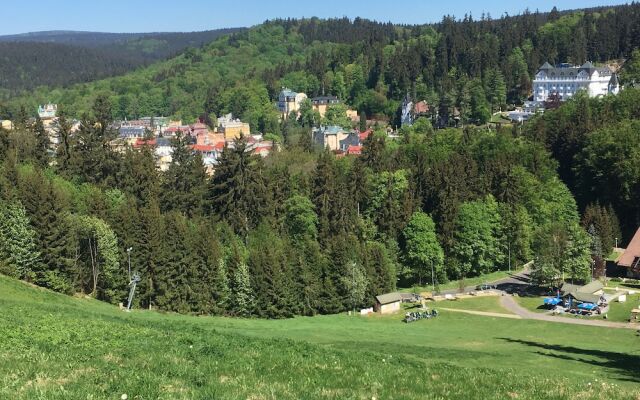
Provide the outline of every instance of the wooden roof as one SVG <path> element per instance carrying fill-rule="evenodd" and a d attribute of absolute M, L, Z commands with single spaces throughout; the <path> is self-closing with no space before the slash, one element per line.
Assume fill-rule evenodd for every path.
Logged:
<path fill-rule="evenodd" d="M 636 258 L 640 257 L 640 227 L 636 232 L 631 241 L 618 261 L 619 266 L 627 267 L 631 267 L 634 262 Z"/>

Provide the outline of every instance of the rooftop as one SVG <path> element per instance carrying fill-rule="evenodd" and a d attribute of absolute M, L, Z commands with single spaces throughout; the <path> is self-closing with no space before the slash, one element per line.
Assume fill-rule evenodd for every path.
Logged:
<path fill-rule="evenodd" d="M 640 227 L 631 240 L 629 244 L 620 258 L 619 257 L 618 264 L 620 266 L 627 267 L 631 267 L 636 259 L 640 257 Z"/>
<path fill-rule="evenodd" d="M 402 299 L 399 293 L 395 292 L 393 293 L 389 293 L 376 296 L 376 300 L 382 305 L 402 301 Z"/>

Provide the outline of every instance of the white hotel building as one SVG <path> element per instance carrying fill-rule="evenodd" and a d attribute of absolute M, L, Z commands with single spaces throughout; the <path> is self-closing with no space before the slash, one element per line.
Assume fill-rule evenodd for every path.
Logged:
<path fill-rule="evenodd" d="M 587 62 L 580 67 L 567 64 L 562 64 L 555 68 L 547 62 L 539 69 L 533 81 L 533 102 L 540 104 L 547 100 L 551 94 L 557 93 L 562 101 L 569 99 L 579 90 L 587 90 L 589 97 L 597 97 L 609 94 L 617 94 L 620 88 L 617 75 L 611 71 L 608 67 L 595 67 L 591 62 Z"/>

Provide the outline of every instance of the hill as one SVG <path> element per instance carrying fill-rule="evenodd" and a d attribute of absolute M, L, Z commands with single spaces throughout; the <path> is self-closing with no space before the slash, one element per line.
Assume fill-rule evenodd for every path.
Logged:
<path fill-rule="evenodd" d="M 342 315 L 274 321 L 183 316 L 136 310 L 127 314 L 112 306 L 86 298 L 70 298 L 0 276 L 0 336 L 0 397 L 16 399 L 83 399 L 89 396 L 96 399 L 130 398 L 217 399 L 257 398 L 268 399 L 317 399 L 370 398 L 530 399 L 633 399 L 638 379 L 638 356 L 628 351 L 638 345 L 632 330 L 606 330 L 600 328 L 475 316 L 443 312 L 437 319 L 406 325 L 400 322 L 400 316 L 360 318 Z M 545 332 L 544 338 L 534 332 Z"/>
<path fill-rule="evenodd" d="M 545 61 L 582 63 L 586 60 L 600 62 L 629 57 L 633 49 L 640 46 L 640 4 L 633 4 L 561 13 L 524 12 L 520 15 L 495 19 L 485 16 L 478 20 L 468 16 L 460 20 L 447 16 L 438 24 L 411 26 L 397 26 L 360 19 L 334 19 L 276 20 L 221 38 L 207 45 L 125 76 L 103 80 L 65 90 L 38 90 L 28 96 L 10 102 L 7 110 L 0 110 L 0 116 L 16 113 L 21 103 L 33 111 L 38 102 L 53 101 L 65 105 L 72 115 L 82 115 L 97 93 L 106 93 L 114 104 L 121 105 L 114 116 L 133 118 L 142 115 L 170 115 L 191 121 L 203 114 L 232 112 L 251 123 L 253 130 L 275 132 L 272 102 L 283 85 L 312 96 L 323 93 L 335 95 L 368 116 L 383 116 L 396 122 L 398 107 L 407 93 L 418 99 L 428 100 L 446 121 L 454 107 L 460 111 L 463 119 L 472 122 L 485 122 L 492 112 L 509 103 L 519 103 L 529 96 L 531 77 Z"/>
<path fill-rule="evenodd" d="M 237 28 L 195 32 L 173 33 L 114 33 L 58 31 L 35 32 L 16 35 L 0 36 L 0 99 L 5 99 L 25 91 L 32 90 L 39 86 L 54 87 L 66 86 L 70 84 L 87 82 L 121 74 L 177 54 L 188 47 L 199 47 L 223 35 L 242 30 Z"/>

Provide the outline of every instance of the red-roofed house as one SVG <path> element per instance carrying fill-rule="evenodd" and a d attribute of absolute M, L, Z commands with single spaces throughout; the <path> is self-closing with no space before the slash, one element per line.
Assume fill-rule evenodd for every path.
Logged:
<path fill-rule="evenodd" d="M 146 145 L 152 147 L 156 145 L 156 139 L 149 139 L 137 138 L 133 145 L 134 148 L 139 148 Z"/>
<path fill-rule="evenodd" d="M 359 139 L 361 144 L 367 139 L 372 132 L 371 128 L 366 130 L 362 132 L 359 132 Z"/>
<path fill-rule="evenodd" d="M 270 144 L 261 144 L 256 146 L 253 150 L 253 154 L 258 155 L 262 157 L 264 157 L 268 156 L 271 151 L 272 147 Z"/>
<path fill-rule="evenodd" d="M 640 277 L 640 227 L 636 232 L 631 241 L 627 247 L 624 252 L 620 257 L 618 261 L 618 266 L 623 267 L 627 269 L 627 275 L 630 277 Z"/>
<path fill-rule="evenodd" d="M 360 155 L 362 152 L 362 146 L 358 145 L 350 145 L 347 149 L 346 154 L 349 155 Z"/>

